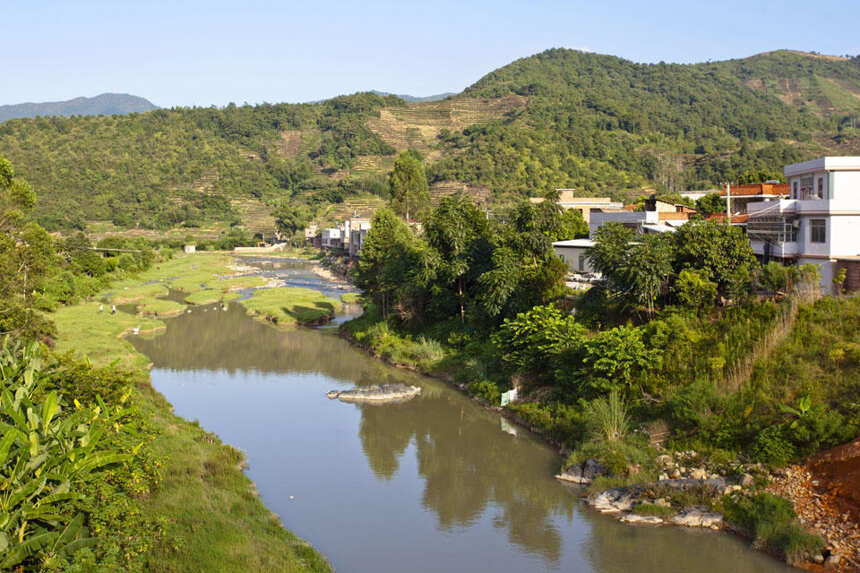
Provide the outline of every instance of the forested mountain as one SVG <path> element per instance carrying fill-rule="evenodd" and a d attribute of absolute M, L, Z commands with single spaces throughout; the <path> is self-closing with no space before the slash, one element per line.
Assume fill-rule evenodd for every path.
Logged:
<path fill-rule="evenodd" d="M 9 158 L 40 193 L 39 219 L 52 229 L 91 228 L 109 221 L 120 228 L 194 228 L 205 223 L 241 223 L 252 205 L 264 211 L 282 204 L 308 204 L 312 209 L 366 192 L 385 195 L 385 179 L 397 152 L 411 147 L 421 156 L 435 197 L 459 189 L 479 193 L 496 204 L 562 187 L 626 197 L 650 190 L 667 191 L 712 187 L 753 169 L 779 173 L 783 164 L 823 154 L 859 153 L 860 141 L 855 127 L 860 119 L 860 60 L 781 51 L 735 60 L 688 65 L 634 63 L 620 58 L 555 48 L 514 62 L 487 75 L 461 93 L 439 101 L 405 102 L 400 98 L 369 93 L 344 96 L 314 104 L 276 104 L 159 110 L 129 116 L 46 118 L 7 121 L 0 125 L 0 154 Z"/>
<path fill-rule="evenodd" d="M 0 122 L 10 119 L 21 118 L 31 118 L 39 116 L 105 115 L 117 115 L 146 112 L 159 108 L 144 98 L 127 94 L 104 93 L 91 98 L 80 97 L 65 101 L 37 103 L 25 103 L 0 106 Z"/>

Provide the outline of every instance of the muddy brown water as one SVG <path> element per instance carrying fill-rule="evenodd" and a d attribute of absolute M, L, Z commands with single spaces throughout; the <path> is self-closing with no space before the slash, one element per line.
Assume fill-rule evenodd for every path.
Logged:
<path fill-rule="evenodd" d="M 212 304 L 167 321 L 167 331 L 153 338 L 130 337 L 134 345 L 153 360 L 152 383 L 175 407 L 176 413 L 201 425 L 248 455 L 249 470 L 266 506 L 279 515 L 285 526 L 320 549 L 339 572 L 567 571 L 598 572 L 785 572 L 788 568 L 732 536 L 706 531 L 626 526 L 591 510 L 579 499 L 577 490 L 553 479 L 561 461 L 557 453 L 524 430 L 512 426 L 443 383 L 385 365 L 354 348 L 327 328 L 279 331 L 249 318 L 239 304 L 231 303 L 225 312 Z M 326 391 L 361 385 L 400 382 L 422 386 L 423 393 L 412 401 L 388 405 L 350 404 L 325 398 Z M 319 289 L 330 295 L 345 291 L 313 274 L 307 263 L 278 261 L 261 266 L 267 275 L 278 275 L 290 285 Z"/>

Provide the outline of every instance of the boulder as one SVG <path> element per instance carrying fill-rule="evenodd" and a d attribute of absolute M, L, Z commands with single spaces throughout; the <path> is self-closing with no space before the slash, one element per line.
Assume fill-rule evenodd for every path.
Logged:
<path fill-rule="evenodd" d="M 702 468 L 695 468 L 690 471 L 690 477 L 694 479 L 708 479 L 708 473 L 706 469 Z"/>
<path fill-rule="evenodd" d="M 368 402 L 377 403 L 403 401 L 410 399 L 416 396 L 421 392 L 421 388 L 417 386 L 407 386 L 403 384 L 388 384 L 384 385 L 375 385 L 364 387 L 358 387 L 342 391 L 332 390 L 326 394 L 329 399 L 338 399 L 345 402 Z"/>
<path fill-rule="evenodd" d="M 637 497 L 638 491 L 633 488 L 618 488 L 605 491 L 589 498 L 588 503 L 597 510 L 603 513 L 613 513 L 630 512 Z"/>
<path fill-rule="evenodd" d="M 660 517 L 647 515 L 640 515 L 633 513 L 628 513 L 619 518 L 619 521 L 630 524 L 651 525 L 659 525 L 665 523 Z"/>
<path fill-rule="evenodd" d="M 599 476 L 608 475 L 608 468 L 595 459 L 588 459 L 583 465 L 582 473 L 584 478 L 590 481 L 592 481 Z"/>
<path fill-rule="evenodd" d="M 608 469 L 602 464 L 594 459 L 588 459 L 582 464 L 574 464 L 565 469 L 562 473 L 555 476 L 556 478 L 561 480 L 584 485 L 590 484 L 596 478 L 603 475 L 608 475 Z"/>
<path fill-rule="evenodd" d="M 705 527 L 713 529 L 721 529 L 723 522 L 723 516 L 716 513 L 709 512 L 703 508 L 697 507 L 690 507 L 678 514 L 671 517 L 671 522 L 677 525 L 689 527 Z"/>
<path fill-rule="evenodd" d="M 746 488 L 750 487 L 754 485 L 755 481 L 754 477 L 750 473 L 746 473 L 741 477 L 740 484 L 741 486 Z"/>

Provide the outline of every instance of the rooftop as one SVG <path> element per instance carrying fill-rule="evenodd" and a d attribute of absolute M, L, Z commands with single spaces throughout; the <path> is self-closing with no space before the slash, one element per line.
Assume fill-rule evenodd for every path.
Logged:
<path fill-rule="evenodd" d="M 788 183 L 780 183 L 776 184 L 770 183 L 758 183 L 756 184 L 751 184 L 731 186 L 729 191 L 732 197 L 738 197 L 742 196 L 753 197 L 766 197 L 787 196 L 791 192 Z M 722 189 L 719 194 L 726 197 L 726 189 Z"/>
<path fill-rule="evenodd" d="M 577 239 L 558 241 L 551 243 L 555 247 L 572 247 L 589 248 L 594 246 L 594 241 L 586 238 Z"/>
<path fill-rule="evenodd" d="M 842 170 L 853 171 L 860 171 L 860 156 L 827 156 L 800 163 L 788 165 L 784 167 L 784 174 L 788 177 L 819 171 L 838 171 Z"/>

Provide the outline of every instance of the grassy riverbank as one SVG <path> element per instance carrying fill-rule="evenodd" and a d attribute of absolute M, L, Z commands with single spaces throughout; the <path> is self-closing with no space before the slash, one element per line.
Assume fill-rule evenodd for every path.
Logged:
<path fill-rule="evenodd" d="M 200 427 L 173 414 L 171 405 L 149 384 L 148 360 L 121 336 L 138 327 L 141 334 L 165 328 L 163 321 L 141 314 L 99 312 L 100 301 L 62 307 L 52 315 L 57 327 L 56 351 L 90 360 L 94 366 L 110 365 L 127 370 L 134 385 L 134 400 L 152 432 L 152 439 L 146 446 L 147 454 L 163 463 L 160 482 L 138 501 L 140 517 L 146 523 L 157 524 L 157 533 L 144 538 L 145 551 L 128 559 L 128 569 L 160 572 L 201 571 L 330 571 L 330 565 L 312 547 L 283 528 L 278 519 L 260 502 L 253 484 L 242 472 L 243 455 Z M 231 289 L 263 284 L 258 277 L 222 278 L 236 272 L 234 260 L 221 254 L 198 254 L 189 256 L 182 255 L 157 264 L 134 279 L 113 285 L 114 299 L 136 304 L 146 312 L 148 300 L 171 304 L 170 309 L 184 308 L 183 304 L 154 298 L 167 293 L 166 284 L 182 290 L 198 304 L 232 297 Z M 321 303 L 302 292 L 292 293 L 292 289 L 271 289 L 263 299 L 268 305 L 290 308 L 298 315 L 302 304 Z"/>

